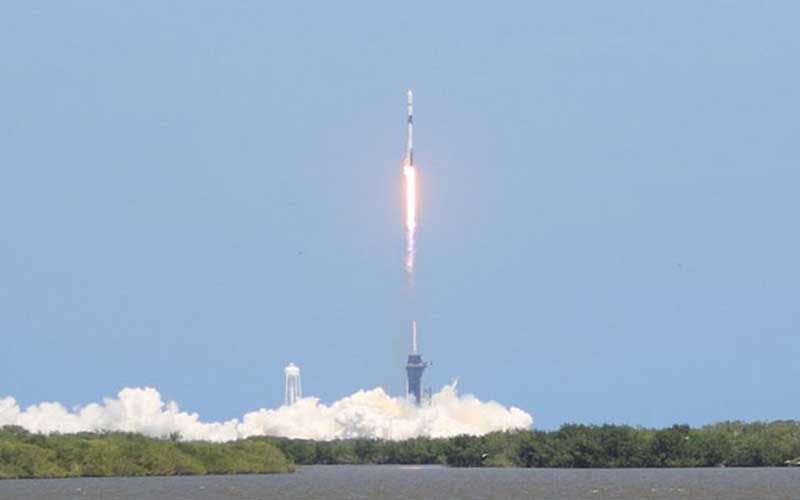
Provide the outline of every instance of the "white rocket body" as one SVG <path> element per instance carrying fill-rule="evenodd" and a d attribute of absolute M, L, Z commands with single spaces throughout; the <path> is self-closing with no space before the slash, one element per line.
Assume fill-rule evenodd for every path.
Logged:
<path fill-rule="evenodd" d="M 414 166 L 413 155 L 413 95 L 411 90 L 408 90 L 407 95 L 407 116 L 408 138 L 406 157 L 406 162 L 408 166 Z"/>

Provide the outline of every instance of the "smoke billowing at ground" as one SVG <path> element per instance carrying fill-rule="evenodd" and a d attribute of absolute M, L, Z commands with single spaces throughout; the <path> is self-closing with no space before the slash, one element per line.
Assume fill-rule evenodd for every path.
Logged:
<path fill-rule="evenodd" d="M 483 402 L 471 395 L 458 396 L 454 386 L 446 386 L 433 396 L 430 406 L 418 407 L 401 398 L 391 397 L 381 388 L 357 392 L 327 406 L 314 397 L 302 398 L 293 405 L 268 410 L 263 409 L 245 414 L 242 418 L 219 422 L 202 422 L 198 414 L 181 411 L 176 402 L 164 402 L 159 392 L 152 388 L 127 388 L 120 391 L 116 398 L 105 398 L 102 404 L 95 403 L 70 410 L 59 403 L 46 402 L 21 409 L 13 397 L 0 399 L 0 425 L 18 425 L 32 432 L 48 434 L 55 432 L 65 433 L 111 431 L 135 432 L 154 437 L 165 437 L 178 432 L 183 440 L 228 441 L 254 436 L 276 436 L 320 440 L 347 438 L 373 438 L 397 440 L 423 436 L 432 437 L 447 437 L 462 434 L 480 435 L 495 431 L 529 428 L 533 422 L 531 415 L 515 407 L 508 408 L 496 402 Z"/>

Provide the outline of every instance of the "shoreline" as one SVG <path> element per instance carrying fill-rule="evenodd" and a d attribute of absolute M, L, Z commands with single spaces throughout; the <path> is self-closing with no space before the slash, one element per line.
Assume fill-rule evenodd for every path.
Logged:
<path fill-rule="evenodd" d="M 226 478 L 248 476 L 254 477 L 265 476 L 293 475 L 300 472 L 304 469 L 387 469 L 407 469 L 411 471 L 436 470 L 450 470 L 455 472 L 482 471 L 528 471 L 532 473 L 542 472 L 588 474 L 598 472 L 611 474 L 653 472 L 657 471 L 684 472 L 707 472 L 711 470 L 729 471 L 733 473 L 744 470 L 759 471 L 783 471 L 800 470 L 794 467 L 778 466 L 762 466 L 710 467 L 706 466 L 688 467 L 648 467 L 564 468 L 554 467 L 534 468 L 512 467 L 458 467 L 436 464 L 413 465 L 399 464 L 334 464 L 324 465 L 319 464 L 299 466 L 288 472 L 218 473 L 179 475 L 127 475 L 93 476 L 39 477 L 1 478 L 0 484 L 18 481 L 22 482 L 33 481 L 68 481 L 120 479 L 181 479 Z"/>

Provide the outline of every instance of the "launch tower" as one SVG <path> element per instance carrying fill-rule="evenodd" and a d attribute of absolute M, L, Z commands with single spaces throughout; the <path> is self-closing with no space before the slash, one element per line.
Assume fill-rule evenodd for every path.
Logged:
<path fill-rule="evenodd" d="M 412 324 L 412 353 L 408 355 L 408 359 L 406 367 L 407 375 L 407 392 L 409 399 L 413 399 L 418 406 L 422 400 L 422 376 L 425 369 L 429 364 L 423 360 L 417 349 L 417 341 L 416 320 Z"/>

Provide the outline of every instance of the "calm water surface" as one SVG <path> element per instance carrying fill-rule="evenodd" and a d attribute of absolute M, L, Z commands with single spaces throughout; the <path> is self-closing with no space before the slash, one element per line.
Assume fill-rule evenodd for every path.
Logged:
<path fill-rule="evenodd" d="M 623 500 L 670 500 L 674 499 L 719 500 L 800 500 L 800 469 L 676 469 L 646 470 L 551 470 L 497 469 L 452 469 L 440 467 L 372 466 L 312 466 L 300 468 L 297 473 L 289 475 L 184 477 L 172 478 L 131 478 L 0 481 L 0 500 L 94 500 L 142 500 L 373 499 L 462 499 Z"/>

